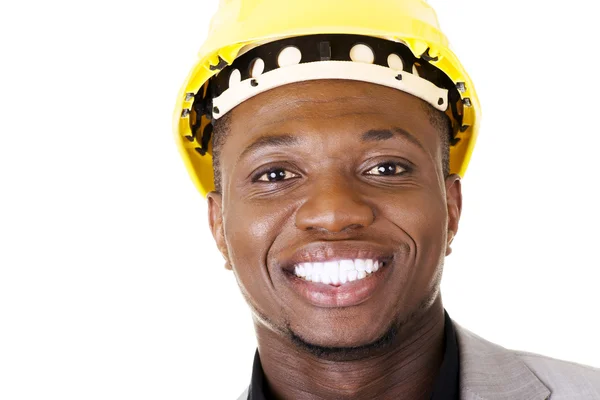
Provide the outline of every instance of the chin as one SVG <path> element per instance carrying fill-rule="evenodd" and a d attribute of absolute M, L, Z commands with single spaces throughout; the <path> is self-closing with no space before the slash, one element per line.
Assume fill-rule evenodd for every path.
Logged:
<path fill-rule="evenodd" d="M 288 325 L 288 334 L 292 342 L 299 350 L 307 352 L 318 358 L 336 361 L 350 361 L 373 356 L 380 352 L 384 352 L 391 346 L 398 334 L 398 327 L 396 323 L 392 323 L 385 327 L 375 330 L 359 330 L 355 327 L 351 328 L 352 334 L 348 334 L 349 330 L 342 328 L 335 329 L 335 328 L 324 331 L 301 332 Z M 342 332 L 342 334 L 336 334 L 336 332 Z"/>

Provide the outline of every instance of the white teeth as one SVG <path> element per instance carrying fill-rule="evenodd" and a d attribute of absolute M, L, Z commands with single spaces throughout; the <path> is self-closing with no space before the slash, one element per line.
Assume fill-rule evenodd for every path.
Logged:
<path fill-rule="evenodd" d="M 311 263 L 304 263 L 305 276 L 311 276 L 312 274 L 313 268 L 313 264 Z"/>
<path fill-rule="evenodd" d="M 321 281 L 321 274 L 320 276 L 317 272 L 317 274 L 313 274 L 312 278 L 312 282 L 320 283 Z"/>
<path fill-rule="evenodd" d="M 347 276 L 348 272 L 352 272 L 351 271 L 347 271 L 341 268 L 340 266 L 339 278 L 339 282 L 342 284 L 346 283 L 348 280 Z"/>
<path fill-rule="evenodd" d="M 372 273 L 373 271 L 373 264 L 374 264 L 373 260 L 368 259 L 367 261 L 366 259 L 366 264 L 365 271 L 368 273 Z"/>
<path fill-rule="evenodd" d="M 340 262 L 340 270 L 347 271 L 355 270 L 355 262 L 351 260 L 343 260 L 341 261 Z M 361 260 L 355 260 L 358 261 L 363 261 Z"/>
<path fill-rule="evenodd" d="M 356 271 L 365 271 L 366 267 L 366 261 L 361 259 L 358 259 L 354 261 Z"/>
<path fill-rule="evenodd" d="M 347 273 L 348 281 L 351 282 L 356 280 L 357 279 L 358 271 L 354 270 L 356 271 L 348 271 Z"/>
<path fill-rule="evenodd" d="M 314 263 L 313 266 L 312 277 L 312 281 L 315 282 L 322 282 L 321 278 L 323 274 L 323 263 Z"/>
<path fill-rule="evenodd" d="M 327 277 L 329 282 L 325 282 L 323 279 L 323 283 L 331 283 L 335 285 L 339 284 L 339 262 L 335 261 L 331 262 L 325 262 L 324 265 L 324 276 L 326 276 Z"/>
<path fill-rule="evenodd" d="M 343 284 L 357 280 L 363 279 L 372 273 L 380 269 L 383 264 L 377 260 L 369 259 L 357 259 L 353 260 L 347 259 L 346 260 L 310 263 L 302 263 L 295 266 L 294 271 L 295 275 L 304 279 L 310 282 L 317 282 L 335 285 Z"/>
<path fill-rule="evenodd" d="M 305 267 L 303 265 L 299 265 L 301 266 L 298 266 L 298 275 L 302 277 L 305 277 L 306 275 L 305 271 Z"/>

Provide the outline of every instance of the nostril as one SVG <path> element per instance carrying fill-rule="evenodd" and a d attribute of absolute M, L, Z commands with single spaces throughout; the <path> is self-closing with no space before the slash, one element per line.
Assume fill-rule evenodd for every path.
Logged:
<path fill-rule="evenodd" d="M 364 226 L 360 224 L 353 224 L 344 228 L 343 230 L 353 230 L 363 228 Z"/>

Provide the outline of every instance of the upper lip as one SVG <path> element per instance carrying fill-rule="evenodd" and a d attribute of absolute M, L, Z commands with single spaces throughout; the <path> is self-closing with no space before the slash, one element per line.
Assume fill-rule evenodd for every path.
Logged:
<path fill-rule="evenodd" d="M 314 242 L 295 251 L 290 257 L 281 259 L 278 263 L 281 268 L 289 272 L 293 272 L 295 265 L 308 262 L 321 262 L 341 260 L 366 259 L 370 259 L 382 261 L 390 261 L 393 257 L 393 251 L 389 249 L 384 248 L 380 245 L 362 241 L 348 241 L 328 242 Z"/>

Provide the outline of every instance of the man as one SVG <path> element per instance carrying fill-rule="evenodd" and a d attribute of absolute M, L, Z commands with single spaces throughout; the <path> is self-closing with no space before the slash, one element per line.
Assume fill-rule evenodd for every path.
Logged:
<path fill-rule="evenodd" d="M 178 144 L 195 184 L 208 200 L 210 225 L 218 248 L 233 271 L 253 314 L 258 343 L 250 387 L 239 399 L 600 399 L 600 371 L 589 367 L 505 349 L 476 336 L 453 322 L 443 307 L 440 288 L 444 257 L 450 254 L 462 209 L 461 181 L 475 143 L 479 122 L 479 103 L 471 81 L 441 34 L 434 11 L 423 0 L 333 0 L 325 1 L 231 0 L 222 2 L 199 61 L 181 92 L 175 120 Z"/>

